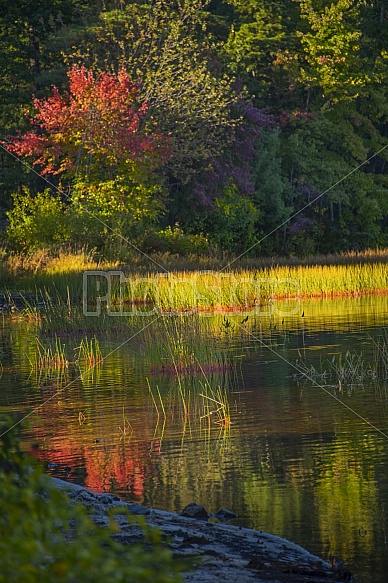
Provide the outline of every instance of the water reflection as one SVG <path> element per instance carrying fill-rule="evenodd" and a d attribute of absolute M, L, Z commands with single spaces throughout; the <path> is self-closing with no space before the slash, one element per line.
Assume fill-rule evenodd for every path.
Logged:
<path fill-rule="evenodd" d="M 27 413 L 39 406 L 38 414 L 30 416 L 31 428 L 24 431 L 24 446 L 28 450 L 33 442 L 39 443 L 39 454 L 52 474 L 100 490 L 116 492 L 125 499 L 177 512 L 194 499 L 213 513 L 223 506 L 240 514 L 236 523 L 271 532 L 293 540 L 326 558 L 330 552 L 342 558 L 363 582 L 385 582 L 388 521 L 388 460 L 386 439 L 360 418 L 357 413 L 384 432 L 388 433 L 388 413 L 386 397 L 367 387 L 339 394 L 347 409 L 313 382 L 296 383 L 291 363 L 302 356 L 318 370 L 324 360 L 351 350 L 361 352 L 366 361 L 372 357 L 372 338 L 377 338 L 388 321 L 388 299 L 382 296 L 349 300 L 303 301 L 300 314 L 286 318 L 273 313 L 267 317 L 250 316 L 244 324 L 242 316 L 207 316 L 204 324 L 195 322 L 186 342 L 182 330 L 170 331 L 180 356 L 172 360 L 164 342 L 162 323 L 118 349 L 100 366 L 88 372 L 76 366 L 76 350 L 82 338 L 61 339 L 70 365 L 60 370 L 39 370 L 33 366 L 37 353 L 37 336 L 46 347 L 53 339 L 42 337 L 37 324 L 4 319 L 0 331 L 0 352 L 4 370 L 0 382 L 0 409 Z M 223 398 L 227 402 L 231 425 L 224 427 L 215 412 Z M 101 351 L 106 354 L 117 348 L 118 342 L 100 339 Z M 197 364 L 207 362 L 202 373 Z"/>

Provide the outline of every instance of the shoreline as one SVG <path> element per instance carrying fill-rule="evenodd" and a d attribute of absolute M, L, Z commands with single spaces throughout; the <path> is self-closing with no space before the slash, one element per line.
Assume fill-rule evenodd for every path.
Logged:
<path fill-rule="evenodd" d="M 90 511 L 90 518 L 101 527 L 108 526 L 110 510 L 115 510 L 115 519 L 120 529 L 115 537 L 118 541 L 128 545 L 142 542 L 142 531 L 136 523 L 128 523 L 126 512 L 144 518 L 149 526 L 156 527 L 160 530 L 174 556 L 180 559 L 199 559 L 194 570 L 183 572 L 182 577 L 186 583 L 219 583 L 227 581 L 238 581 L 238 583 L 307 583 L 313 581 L 315 583 L 351 581 L 352 576 L 340 560 L 333 558 L 332 565 L 309 552 L 300 546 L 280 537 L 248 528 L 206 521 L 161 510 L 153 509 L 137 504 L 124 502 L 115 495 L 96 492 L 79 485 L 56 478 L 46 476 L 50 485 L 62 491 L 75 503 L 80 503 Z"/>

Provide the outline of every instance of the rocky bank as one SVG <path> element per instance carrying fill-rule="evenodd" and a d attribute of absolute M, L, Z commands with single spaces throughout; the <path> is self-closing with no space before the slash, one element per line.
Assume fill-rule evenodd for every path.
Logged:
<path fill-rule="evenodd" d="M 185 516 L 124 502 L 114 495 L 94 492 L 77 485 L 52 478 L 54 486 L 61 489 L 75 502 L 81 503 L 88 508 L 92 519 L 100 526 L 108 524 L 108 514 L 111 508 L 118 512 L 116 520 L 122 530 L 115 536 L 124 544 L 133 544 L 142 540 L 142 532 L 139 526 L 128 521 L 125 513 L 144 516 L 148 524 L 161 530 L 176 558 L 195 557 L 201 559 L 195 570 L 184 573 L 183 577 L 187 583 L 219 583 L 223 582 L 250 583 L 321 583 L 351 581 L 351 575 L 340 560 L 333 558 L 331 565 L 310 553 L 298 545 L 276 536 L 246 528 L 208 521 L 203 513 L 202 519 Z M 201 510 L 192 505 L 186 513 L 201 517 Z"/>

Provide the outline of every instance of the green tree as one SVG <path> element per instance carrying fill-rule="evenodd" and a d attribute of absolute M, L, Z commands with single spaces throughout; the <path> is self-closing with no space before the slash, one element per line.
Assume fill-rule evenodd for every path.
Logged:
<path fill-rule="evenodd" d="M 15 248 L 22 250 L 30 250 L 40 246 L 48 247 L 54 244 L 59 244 L 68 240 L 69 234 L 69 224 L 62 218 L 64 209 L 62 202 L 58 196 L 53 196 L 49 189 L 39 193 L 34 198 L 30 193 L 27 187 L 24 187 L 22 194 L 13 194 L 13 209 L 7 212 L 9 224 L 7 230 L 7 235 L 8 239 Z"/>
<path fill-rule="evenodd" d="M 214 202 L 214 210 L 209 216 L 209 239 L 220 250 L 227 252 L 240 252 L 244 251 L 254 242 L 255 232 L 255 226 L 259 213 L 257 209 L 250 198 L 241 194 L 235 184 L 231 182 L 224 187 L 222 197 L 216 198 Z"/>
<path fill-rule="evenodd" d="M 292 212 L 292 206 L 288 203 L 291 196 L 291 189 L 283 173 L 281 155 L 281 141 L 279 129 L 264 131 L 258 141 L 257 148 L 257 157 L 253 169 L 255 185 L 253 200 L 260 212 L 260 218 L 257 226 L 263 230 L 270 230 L 275 228 L 286 220 Z"/>
<path fill-rule="evenodd" d="M 370 80 L 370 74 L 364 69 L 360 57 L 361 39 L 362 33 L 360 29 L 360 8 L 353 0 L 338 0 L 334 2 L 328 2 L 320 0 L 299 0 L 302 19 L 306 19 L 312 31 L 300 33 L 306 64 L 302 62 L 300 72 L 301 78 L 307 87 L 319 86 L 323 91 L 324 95 L 335 101 L 342 99 L 351 99 L 357 97 L 362 89 Z"/>
<path fill-rule="evenodd" d="M 381 170 L 380 164 L 387 155 L 386 151 L 382 153 L 378 163 L 365 165 L 356 170 L 368 157 L 383 145 L 380 134 L 367 118 L 358 113 L 356 103 L 337 104 L 331 109 L 325 112 L 310 114 L 301 118 L 289 119 L 289 126 L 284 130 L 286 138 L 282 144 L 283 162 L 296 195 L 295 202 L 295 209 L 301 208 L 318 198 L 306 211 L 307 216 L 318 226 L 318 231 L 315 235 L 317 245 L 316 250 L 327 252 L 384 244 L 384 218 L 388 213 L 387 181 Z"/>
<path fill-rule="evenodd" d="M 296 30 L 300 24 L 299 11 L 298 5 L 288 0 L 281 0 L 276 2 L 272 0 L 227 0 L 227 4 L 234 7 L 234 17 L 229 20 L 229 36 L 221 48 L 221 53 L 229 70 L 243 79 L 250 95 L 258 106 L 270 106 L 277 109 L 282 107 L 295 106 L 295 71 L 283 65 L 289 63 L 298 52 L 300 48 L 300 42 L 296 34 Z"/>
<path fill-rule="evenodd" d="M 232 23 L 228 39 L 223 47 L 223 51 L 229 61 L 229 68 L 236 74 L 242 74 L 250 91 L 267 103 L 268 99 L 268 94 L 272 89 L 274 81 L 274 69 L 272 65 L 276 52 L 281 45 L 285 32 L 283 28 L 280 15 L 273 12 L 270 6 L 255 2 L 240 3 L 236 1 L 232 3 L 235 7 L 239 17 L 236 23 Z"/>

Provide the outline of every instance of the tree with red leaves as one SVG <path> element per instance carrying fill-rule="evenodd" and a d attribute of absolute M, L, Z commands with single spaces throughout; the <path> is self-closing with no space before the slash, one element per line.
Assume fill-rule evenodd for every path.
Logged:
<path fill-rule="evenodd" d="M 145 219 L 153 219 L 162 206 L 163 190 L 160 169 L 168 159 L 171 152 L 171 141 L 156 130 L 151 136 L 143 130 L 142 123 L 147 111 L 147 103 L 139 100 L 139 86 L 131 81 L 125 70 L 121 69 L 117 75 L 105 72 L 96 75 L 82 67 L 74 66 L 69 72 L 69 93 L 63 97 L 55 86 L 50 97 L 43 99 L 33 99 L 35 113 L 30 119 L 33 129 L 23 135 L 10 138 L 7 148 L 15 154 L 32 158 L 32 163 L 40 168 L 42 174 L 59 175 L 61 187 L 71 186 L 70 205 L 68 212 L 72 213 L 72 222 L 76 218 L 80 220 L 78 236 L 81 240 L 87 233 L 90 241 L 91 216 L 95 216 L 108 225 L 114 223 L 116 232 L 127 235 L 128 227 Z M 96 224 L 99 239 L 103 234 Z"/>
<path fill-rule="evenodd" d="M 88 160 L 90 165 L 101 165 L 110 172 L 124 161 L 155 166 L 167 159 L 169 151 L 167 140 L 157 133 L 151 136 L 144 135 L 140 124 L 147 112 L 147 102 L 138 103 L 139 87 L 132 83 L 125 70 L 121 69 L 117 75 L 103 72 L 96 77 L 84 68 L 74 66 L 69 72 L 69 94 L 63 98 L 55 86 L 52 96 L 45 99 L 34 99 L 32 103 L 37 113 L 29 120 L 35 129 L 19 137 L 12 137 L 8 149 L 16 154 L 35 158 L 34 163 L 43 167 L 42 174 L 57 174 L 73 171 L 83 158 Z"/>

